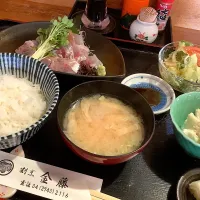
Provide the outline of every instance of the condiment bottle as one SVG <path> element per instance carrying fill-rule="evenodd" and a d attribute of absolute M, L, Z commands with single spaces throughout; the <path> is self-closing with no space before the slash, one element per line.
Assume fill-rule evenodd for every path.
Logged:
<path fill-rule="evenodd" d="M 156 25 L 157 19 L 157 13 L 155 9 L 150 7 L 147 7 L 142 9 L 136 20 L 131 24 L 129 32 L 131 39 L 142 42 L 150 43 L 154 42 L 157 37 L 158 33 L 158 26 Z"/>
<path fill-rule="evenodd" d="M 88 17 L 90 21 L 96 22 L 103 21 L 105 19 L 106 15 L 106 0 L 88 0 L 87 3 L 87 17 Z"/>
<path fill-rule="evenodd" d="M 87 3 L 85 10 L 85 11 L 82 16 L 81 19 L 84 25 L 88 28 L 96 30 L 102 30 L 106 28 L 109 24 L 110 22 L 108 14 L 107 16 L 107 11 L 106 0 L 88 0 Z"/>
<path fill-rule="evenodd" d="M 123 3 L 122 9 L 121 22 L 122 27 L 126 29 L 129 29 L 130 24 L 132 23 L 135 18 L 134 16 L 137 16 L 140 12 L 140 10 L 144 7 L 148 7 L 149 3 L 149 0 L 124 0 Z"/>
<path fill-rule="evenodd" d="M 156 9 L 158 13 L 157 20 L 158 29 L 159 31 L 163 31 L 165 29 L 168 19 L 170 15 L 170 12 L 172 8 L 172 6 L 175 0 L 158 0 Z"/>

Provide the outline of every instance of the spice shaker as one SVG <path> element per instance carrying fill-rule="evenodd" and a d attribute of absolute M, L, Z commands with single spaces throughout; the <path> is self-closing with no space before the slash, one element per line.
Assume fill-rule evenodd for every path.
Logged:
<path fill-rule="evenodd" d="M 165 29 L 168 19 L 170 15 L 170 12 L 172 8 L 172 6 L 175 0 L 158 0 L 156 9 L 158 13 L 157 20 L 158 29 L 159 31 L 163 31 Z"/>
<path fill-rule="evenodd" d="M 131 24 L 129 32 L 130 37 L 134 40 L 143 42 L 150 43 L 154 42 L 158 35 L 158 26 L 156 25 L 157 19 L 157 13 L 155 9 L 150 7 L 147 7 L 142 9 L 136 20 Z"/>

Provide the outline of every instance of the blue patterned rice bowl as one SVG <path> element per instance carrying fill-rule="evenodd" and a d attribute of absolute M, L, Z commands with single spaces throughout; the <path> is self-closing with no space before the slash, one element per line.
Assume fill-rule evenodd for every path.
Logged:
<path fill-rule="evenodd" d="M 39 61 L 27 56 L 18 54 L 10 53 L 0 53 L 0 75 L 7 74 L 14 75 L 21 78 L 26 78 L 35 84 L 39 84 L 40 88 L 44 95 L 47 103 L 47 110 L 45 114 L 35 123 L 29 127 L 25 129 L 11 135 L 5 136 L 0 137 L 0 149 L 4 149 L 13 147 L 18 145 L 26 141 L 32 137 L 41 127 L 45 122 L 55 107 L 57 103 L 59 96 L 59 86 L 58 81 L 55 75 L 52 70 L 51 70 L 44 64 Z"/>

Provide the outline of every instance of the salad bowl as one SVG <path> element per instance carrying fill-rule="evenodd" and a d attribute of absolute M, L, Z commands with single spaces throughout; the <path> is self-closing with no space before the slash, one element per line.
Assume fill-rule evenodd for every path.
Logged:
<path fill-rule="evenodd" d="M 159 69 L 161 77 L 168 83 L 172 86 L 174 90 L 184 93 L 196 91 L 200 92 L 200 81 L 199 83 L 200 75 L 200 69 L 198 65 L 199 64 L 200 52 L 200 47 L 197 46 L 187 42 L 174 42 L 169 44 L 168 44 L 161 49 L 158 56 L 159 64 Z"/>

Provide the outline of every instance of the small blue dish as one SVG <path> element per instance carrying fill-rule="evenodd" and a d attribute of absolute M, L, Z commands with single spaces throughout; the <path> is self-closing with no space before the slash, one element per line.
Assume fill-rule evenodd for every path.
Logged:
<path fill-rule="evenodd" d="M 122 81 L 122 84 L 126 85 L 138 91 L 142 89 L 148 89 L 156 93 L 153 94 L 152 92 L 153 99 L 154 97 L 154 95 L 158 94 L 159 95 L 159 99 L 156 100 L 158 101 L 155 105 L 151 105 L 152 111 L 153 109 L 154 114 L 160 114 L 165 112 L 169 110 L 171 104 L 175 98 L 175 94 L 174 91 L 171 86 L 160 78 L 156 76 L 154 76 L 150 74 L 138 73 L 140 74 L 134 74 L 127 77 Z"/>

